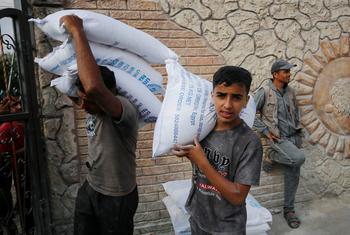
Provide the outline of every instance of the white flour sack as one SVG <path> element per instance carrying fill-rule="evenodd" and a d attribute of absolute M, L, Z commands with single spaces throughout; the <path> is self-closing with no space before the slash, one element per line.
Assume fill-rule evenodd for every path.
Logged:
<path fill-rule="evenodd" d="M 77 97 L 77 86 L 75 85 L 77 77 L 76 74 L 73 74 L 69 72 L 66 72 L 63 76 L 53 79 L 50 84 L 51 87 L 54 87 L 59 91 L 64 94 L 68 96 L 75 97 Z"/>
<path fill-rule="evenodd" d="M 162 83 L 163 79 L 160 73 L 154 69 L 145 61 L 140 57 L 127 51 L 116 48 L 90 42 L 90 47 L 98 65 L 107 65 L 125 72 L 124 76 L 131 80 L 137 80 L 155 94 L 162 94 L 164 91 Z M 35 58 L 34 62 L 38 63 L 41 68 L 51 73 L 59 75 L 63 75 L 68 69 L 76 64 L 76 57 L 74 45 L 66 40 L 63 44 L 53 49 L 53 51 L 43 58 Z"/>
<path fill-rule="evenodd" d="M 139 128 L 140 128 L 149 123 L 155 122 L 160 111 L 161 103 L 148 89 L 138 82 L 134 80 L 129 80 L 126 76 L 125 71 L 119 71 L 112 67 L 107 66 L 110 70 L 114 72 L 116 79 L 118 94 L 127 98 L 137 109 L 139 113 Z M 51 80 L 51 87 L 55 87 L 57 90 L 66 95 L 74 97 L 77 97 L 77 87 L 75 84 L 77 77 L 75 72 L 67 71 L 64 75 L 55 79 Z"/>
<path fill-rule="evenodd" d="M 191 144 L 196 136 L 201 140 L 206 137 L 216 124 L 216 117 L 215 108 L 211 100 L 212 83 L 193 74 L 187 71 L 177 62 L 173 60 L 166 60 L 166 68 L 168 75 L 168 83 L 163 103 L 155 126 L 153 142 L 153 157 L 164 155 L 170 152 L 175 144 Z M 252 97 L 245 110 L 241 110 L 244 115 L 240 117 L 248 124 L 252 126 L 255 115 L 255 104 Z"/>
<path fill-rule="evenodd" d="M 142 127 L 143 124 L 151 123 L 155 123 L 161 108 L 161 103 L 159 99 L 155 95 L 139 82 L 136 80 L 131 80 L 127 77 L 127 73 L 123 71 L 110 66 L 105 66 L 115 73 L 118 94 L 125 97 L 136 107 L 139 112 L 139 123 L 140 121 L 139 127 Z"/>
<path fill-rule="evenodd" d="M 84 10 L 63 10 L 49 15 L 42 19 L 31 19 L 28 21 L 33 21 L 45 34 L 52 38 L 63 42 L 69 37 L 63 26 L 60 26 L 59 21 L 62 16 L 67 15 L 71 15 L 73 14 L 78 16 L 83 20 L 84 30 L 89 41 L 103 44 L 128 50 L 142 57 L 150 63 L 163 64 L 166 59 L 177 59 L 177 56 L 174 52 L 152 36 L 140 30 L 136 29 L 108 16 L 90 11 Z"/>

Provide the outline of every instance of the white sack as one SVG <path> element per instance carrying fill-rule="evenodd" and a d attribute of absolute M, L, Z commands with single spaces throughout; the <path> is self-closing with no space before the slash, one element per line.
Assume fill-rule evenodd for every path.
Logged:
<path fill-rule="evenodd" d="M 249 99 L 247 104 L 245 108 L 243 109 L 242 110 L 240 114 L 240 118 L 244 120 L 244 121 L 248 126 L 252 128 L 252 127 L 254 123 L 256 111 L 256 104 L 253 96 L 249 95 Z"/>
<path fill-rule="evenodd" d="M 136 29 L 108 16 L 90 11 L 84 10 L 62 10 L 49 15 L 42 19 L 31 19 L 28 21 L 33 21 L 45 34 L 52 38 L 64 42 L 69 36 L 63 26 L 60 26 L 59 21 L 62 16 L 67 15 L 71 15 L 73 14 L 78 16 L 83 20 L 84 28 L 87 38 L 90 41 L 124 49 L 126 49 L 142 57 L 150 63 L 164 64 L 165 59 L 177 59 L 177 55 L 158 40 L 152 36 L 140 30 Z"/>
<path fill-rule="evenodd" d="M 155 122 L 157 118 L 161 108 L 161 103 L 159 99 L 148 89 L 141 83 L 136 80 L 131 80 L 127 77 L 127 73 L 123 71 L 110 66 L 105 66 L 115 73 L 117 88 L 119 95 L 126 97 L 137 109 L 139 112 L 139 120 L 146 124 Z M 143 125 L 139 125 L 140 127 Z"/>
<path fill-rule="evenodd" d="M 248 226 L 247 224 L 246 229 L 246 235 L 268 235 L 267 232 L 268 231 L 270 230 L 270 226 L 266 223 L 262 224 L 253 226 Z"/>
<path fill-rule="evenodd" d="M 172 198 L 168 196 L 162 199 L 162 200 L 166 207 L 169 213 L 174 230 L 176 235 L 191 235 L 190 225 L 188 220 L 190 216 L 177 207 L 175 202 L 171 199 Z"/>
<path fill-rule="evenodd" d="M 250 194 L 249 193 L 246 199 L 247 219 L 247 226 L 256 226 L 270 222 L 272 222 L 272 215 L 269 210 L 261 206 L 261 204 Z"/>
<path fill-rule="evenodd" d="M 189 194 L 192 184 L 190 179 L 186 180 L 182 180 L 170 181 L 162 184 L 163 187 L 168 196 L 170 196 L 172 200 L 176 203 L 177 207 L 185 213 L 187 213 L 185 208 L 185 204 Z M 254 226 L 263 224 L 268 222 L 272 222 L 272 216 L 270 212 L 266 208 L 262 207 L 260 203 L 250 194 L 246 198 L 247 220 L 247 226 Z"/>
<path fill-rule="evenodd" d="M 168 196 L 162 200 L 165 204 L 171 217 L 172 222 L 175 230 L 182 231 L 187 231 L 190 226 L 188 220 L 189 215 L 185 208 L 185 204 L 191 188 L 192 184 L 190 179 L 186 180 L 182 180 L 170 181 L 162 184 L 163 187 Z M 246 199 L 247 221 L 246 229 L 247 235 L 261 235 L 266 234 L 266 231 L 270 230 L 270 225 L 269 227 L 268 222 L 272 222 L 272 215 L 266 208 L 262 207 L 260 203 L 249 193 Z"/>
<path fill-rule="evenodd" d="M 185 208 L 185 204 L 189 194 L 189 192 L 191 188 L 192 183 L 190 179 L 186 179 L 188 180 L 183 180 L 169 181 L 165 183 L 162 184 L 163 187 L 167 195 L 171 197 L 172 201 L 173 200 L 177 207 L 183 211 L 183 213 L 187 213 L 186 209 Z"/>
<path fill-rule="evenodd" d="M 168 83 L 162 107 L 157 121 L 155 126 L 153 142 L 153 157 L 160 156 L 169 153 L 174 144 L 188 144 L 192 143 L 195 136 L 201 140 L 205 138 L 214 127 L 216 122 L 216 117 L 215 108 L 211 97 L 212 83 L 193 74 L 185 70 L 178 62 L 171 60 L 167 60 L 166 67 L 168 75 Z M 255 102 L 251 96 L 246 108 L 242 110 L 241 117 L 251 128 L 255 117 Z"/>
<path fill-rule="evenodd" d="M 64 94 L 68 96 L 74 97 L 78 97 L 77 94 L 77 86 L 75 85 L 77 77 L 75 75 L 65 74 L 67 75 L 53 79 L 50 84 L 51 87 L 54 87 L 59 91 Z"/>
<path fill-rule="evenodd" d="M 155 95 L 139 82 L 135 80 L 129 79 L 126 72 L 122 71 L 110 66 L 105 66 L 109 69 L 115 74 L 117 88 L 118 94 L 127 98 L 137 109 L 139 113 L 139 126 L 140 128 L 146 124 L 155 122 L 160 111 L 161 103 Z M 51 81 L 51 85 L 58 89 L 61 92 L 66 95 L 76 97 L 77 86 L 75 85 L 76 77 L 74 73 L 72 74 L 68 71 L 61 77 L 55 79 Z"/>
<path fill-rule="evenodd" d="M 121 71 L 125 72 L 124 76 L 131 80 L 136 80 L 145 86 L 155 94 L 163 94 L 164 90 L 162 83 L 163 79 L 160 73 L 153 68 L 145 61 L 140 57 L 124 50 L 90 42 L 90 47 L 98 65 L 104 66 L 108 65 Z M 72 67 L 76 67 L 76 58 L 75 49 L 73 43 L 66 41 L 62 45 L 55 47 L 51 53 L 42 58 L 35 58 L 35 62 L 38 63 L 41 68 L 51 73 L 62 75 Z"/>

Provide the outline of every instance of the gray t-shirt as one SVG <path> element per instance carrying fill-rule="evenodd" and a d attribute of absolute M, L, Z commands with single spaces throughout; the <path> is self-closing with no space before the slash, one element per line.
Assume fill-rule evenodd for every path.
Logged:
<path fill-rule="evenodd" d="M 86 127 L 88 139 L 88 157 L 87 161 L 88 169 L 87 181 L 94 190 L 108 196 L 122 196 L 132 192 L 136 185 L 136 169 L 135 154 L 137 138 L 138 122 L 138 113 L 134 106 L 129 101 L 123 97 L 118 96 L 121 102 L 123 109 L 122 117 L 118 121 L 105 114 L 93 115 L 88 115 L 86 121 Z"/>
<path fill-rule="evenodd" d="M 229 130 L 221 131 L 212 131 L 205 139 L 200 142 L 211 165 L 224 177 L 233 182 L 248 185 L 259 185 L 262 154 L 262 146 L 260 140 L 256 134 L 242 121 L 241 124 Z M 205 175 L 195 166 L 194 169 L 193 184 L 190 195 L 187 200 L 186 207 L 192 219 L 194 219 L 201 229 L 209 233 L 237 235 L 245 234 L 247 217 L 245 203 L 239 206 L 232 205 L 229 201 L 222 197 L 215 187 L 210 183 Z"/>

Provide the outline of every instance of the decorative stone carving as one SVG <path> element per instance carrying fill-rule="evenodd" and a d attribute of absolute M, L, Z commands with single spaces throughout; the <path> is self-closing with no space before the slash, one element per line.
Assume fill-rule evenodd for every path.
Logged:
<path fill-rule="evenodd" d="M 291 40 L 297 36 L 298 36 L 301 30 L 301 28 L 299 24 L 294 20 L 286 19 L 288 20 L 282 20 L 278 22 L 276 26 L 274 31 L 278 38 L 286 42 Z"/>
<path fill-rule="evenodd" d="M 199 16 L 192 10 L 184 10 L 175 15 L 177 16 L 173 18 L 176 23 L 182 26 L 191 30 L 192 30 L 198 34 L 202 34 L 201 29 L 201 21 L 199 20 Z"/>
<path fill-rule="evenodd" d="M 210 0 L 202 0 L 202 4 L 210 8 L 211 10 L 211 18 L 214 19 L 225 19 L 227 14 L 237 9 L 238 9 L 238 5 L 237 0 L 218 0 L 214 1 Z"/>
<path fill-rule="evenodd" d="M 270 56 L 262 58 L 260 58 L 254 55 L 249 55 L 245 60 L 241 65 L 241 66 L 245 68 L 251 72 L 253 78 L 254 78 L 252 82 L 251 89 L 253 91 L 257 89 L 263 84 L 268 81 L 271 76 L 271 75 L 270 71 L 265 69 L 271 67 L 271 64 L 277 59 L 273 56 Z"/>
<path fill-rule="evenodd" d="M 324 6 L 331 11 L 331 20 L 334 20 L 338 18 L 339 16 L 344 15 L 349 15 L 350 13 L 350 8 L 348 0 L 336 0 L 338 1 L 330 0 L 324 0 Z"/>
<path fill-rule="evenodd" d="M 304 54 L 303 50 L 304 46 L 304 42 L 299 35 L 287 42 L 286 54 L 286 58 L 291 58 L 295 57 L 298 58 L 302 58 Z"/>
<path fill-rule="evenodd" d="M 219 51 L 226 49 L 229 44 L 234 36 L 235 36 L 235 32 L 233 28 L 228 24 L 226 20 L 209 20 L 202 23 L 202 27 L 203 35 L 213 47 L 215 49 Z"/>
<path fill-rule="evenodd" d="M 271 15 L 273 15 L 275 19 L 295 19 L 299 22 L 303 29 L 308 29 L 312 26 L 310 18 L 306 15 L 300 12 L 298 8 L 298 1 L 288 1 L 288 3 L 284 3 L 282 0 L 283 4 L 279 5 L 273 5 L 270 7 L 270 11 Z"/>
<path fill-rule="evenodd" d="M 176 14 L 185 9 L 191 9 L 195 11 L 202 19 L 205 19 L 209 17 L 211 13 L 211 10 L 202 4 L 200 0 L 184 0 L 180 1 L 176 0 L 167 0 L 169 8 L 164 10 L 168 10 L 169 15 L 172 16 L 176 15 Z M 164 4 L 163 2 L 162 6 L 166 6 L 165 2 Z"/>
<path fill-rule="evenodd" d="M 316 26 L 320 31 L 321 33 L 320 38 L 322 39 L 326 38 L 333 39 L 339 38 L 339 37 L 341 33 L 341 28 L 337 22 L 318 22 L 316 25 Z"/>
<path fill-rule="evenodd" d="M 309 16 L 312 22 L 312 26 L 313 25 L 318 21 L 328 21 L 330 17 L 330 11 L 326 8 L 324 7 L 323 2 L 324 1 L 314 0 L 302 0 L 304 1 L 300 1 L 299 6 L 300 12 L 301 12 Z"/>
<path fill-rule="evenodd" d="M 253 35 L 255 40 L 256 46 L 256 55 L 260 57 L 264 57 L 266 56 L 273 55 L 277 57 L 277 58 L 281 58 L 285 56 L 286 43 L 282 41 L 277 38 L 274 32 L 274 30 L 266 30 L 262 31 L 258 31 Z"/>
<path fill-rule="evenodd" d="M 254 53 L 254 42 L 252 38 L 251 38 L 247 35 L 242 34 L 237 36 L 236 37 L 232 42 L 228 48 L 224 51 L 222 53 L 225 58 L 228 65 L 240 65 L 244 59 L 245 58 L 249 55 Z"/>
<path fill-rule="evenodd" d="M 260 21 L 257 15 L 256 14 L 251 12 L 239 10 L 229 14 L 227 17 L 228 22 L 234 27 L 238 34 L 245 33 L 247 33 L 251 35 L 260 28 Z"/>
<path fill-rule="evenodd" d="M 311 30 L 307 31 L 301 31 L 301 35 L 305 42 L 305 46 L 304 50 L 306 51 L 310 50 L 311 52 L 315 52 L 318 50 L 319 46 L 320 31 L 315 27 L 314 26 Z"/>
<path fill-rule="evenodd" d="M 343 31 L 348 32 L 350 32 L 350 16 L 341 16 L 343 17 L 339 17 L 338 22 L 343 30 Z"/>
<path fill-rule="evenodd" d="M 331 156 L 340 160 L 344 158 L 350 158 L 350 74 L 349 35 L 342 35 L 340 39 L 332 41 L 325 40 L 321 41 L 319 50 L 315 53 L 308 53 L 304 58 L 304 65 L 301 71 L 297 75 L 296 79 L 299 84 L 297 91 L 297 99 L 302 111 L 302 123 L 310 135 L 310 143 L 319 145 Z"/>
<path fill-rule="evenodd" d="M 265 15 L 268 10 L 268 6 L 272 4 L 273 2 L 273 0 L 258 0 L 260 1 L 252 0 L 239 0 L 239 4 L 241 8 L 245 10 L 257 12 L 260 15 Z"/>

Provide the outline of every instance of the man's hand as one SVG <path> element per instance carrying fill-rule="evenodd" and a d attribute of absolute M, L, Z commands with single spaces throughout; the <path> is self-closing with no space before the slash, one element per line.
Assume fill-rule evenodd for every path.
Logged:
<path fill-rule="evenodd" d="M 280 139 L 271 132 L 270 131 L 267 135 L 268 139 L 269 139 L 273 142 L 278 142 L 279 140 Z"/>
<path fill-rule="evenodd" d="M 197 138 L 195 138 L 194 141 L 194 145 L 175 145 L 172 151 L 173 154 L 179 157 L 186 157 L 198 166 L 200 167 L 200 165 L 208 161 L 202 148 Z"/>
<path fill-rule="evenodd" d="M 66 29 L 73 37 L 75 33 L 77 33 L 83 31 L 83 23 L 82 19 L 75 15 L 67 15 L 60 18 L 60 25 L 63 25 Z"/>

